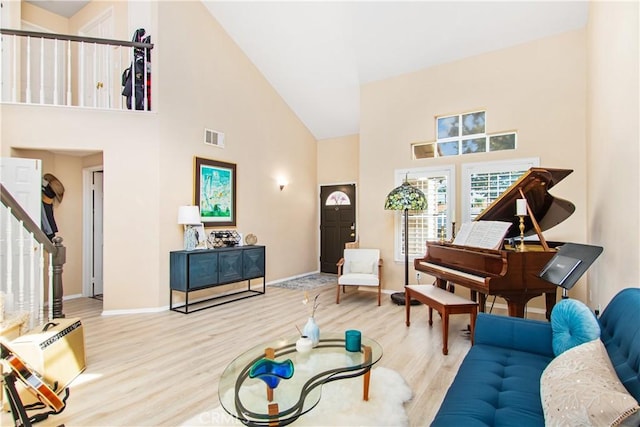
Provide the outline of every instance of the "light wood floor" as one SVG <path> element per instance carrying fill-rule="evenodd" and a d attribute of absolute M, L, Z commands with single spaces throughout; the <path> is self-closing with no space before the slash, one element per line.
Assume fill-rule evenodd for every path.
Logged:
<path fill-rule="evenodd" d="M 304 292 L 268 287 L 266 294 L 187 315 L 168 311 L 158 313 L 111 316 L 101 316 L 102 302 L 85 298 L 66 301 L 63 306 L 66 317 L 81 317 L 84 326 L 87 369 L 71 385 L 67 407 L 62 413 L 36 425 L 95 426 L 175 426 L 196 415 L 219 405 L 217 393 L 218 379 L 227 365 L 236 355 L 261 342 L 297 333 L 295 324 L 302 328 L 308 315 L 302 301 Z M 349 290 L 339 305 L 335 305 L 335 286 L 321 288 L 320 303 L 316 317 L 322 331 L 342 332 L 347 329 L 358 329 L 381 344 L 385 352 L 378 365 L 396 370 L 403 376 L 414 392 L 413 399 L 405 405 L 412 426 L 424 426 L 430 423 L 470 344 L 468 336 L 463 332 L 469 321 L 468 315 L 455 315 L 450 317 L 449 356 L 442 355 L 441 319 L 435 314 L 433 328 L 427 325 L 427 307 L 413 306 L 411 327 L 405 327 L 404 306 L 395 306 L 385 294 L 382 305 L 377 307 L 375 292 Z M 10 414 L 3 413 L 2 425 L 11 425 Z"/>

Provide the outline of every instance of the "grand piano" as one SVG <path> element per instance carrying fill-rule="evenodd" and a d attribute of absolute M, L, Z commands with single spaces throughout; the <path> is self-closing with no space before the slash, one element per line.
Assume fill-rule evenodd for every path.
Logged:
<path fill-rule="evenodd" d="M 486 249 L 452 244 L 447 242 L 427 241 L 426 257 L 414 259 L 414 268 L 435 277 L 437 286 L 445 288 L 448 282 L 469 288 L 473 299 L 479 301 L 480 311 L 484 311 L 487 295 L 497 295 L 507 300 L 509 316 L 524 317 L 525 306 L 530 299 L 545 294 L 547 320 L 556 301 L 557 286 L 538 277 L 539 273 L 556 252 L 555 248 L 563 243 L 545 241 L 542 232 L 562 222 L 575 211 L 575 206 L 570 202 L 553 196 L 547 191 L 570 174 L 572 170 L 534 167 L 530 169 L 507 189 L 502 195 L 476 217 L 475 221 L 497 221 L 512 222 L 500 249 Z M 524 236 L 538 235 L 539 241 L 524 240 L 525 246 L 520 248 L 520 220 L 516 213 L 516 199 L 526 198 L 528 215 L 524 217 Z"/>

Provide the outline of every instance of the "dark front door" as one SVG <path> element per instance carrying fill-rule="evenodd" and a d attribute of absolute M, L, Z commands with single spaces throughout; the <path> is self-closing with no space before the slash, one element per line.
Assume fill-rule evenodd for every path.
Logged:
<path fill-rule="evenodd" d="M 320 268 L 321 272 L 332 273 L 337 273 L 336 263 L 343 255 L 344 243 L 356 241 L 355 211 L 356 207 L 356 193 L 355 184 L 346 184 L 344 185 L 322 186 L 320 196 L 321 213 L 320 218 L 321 241 Z"/>

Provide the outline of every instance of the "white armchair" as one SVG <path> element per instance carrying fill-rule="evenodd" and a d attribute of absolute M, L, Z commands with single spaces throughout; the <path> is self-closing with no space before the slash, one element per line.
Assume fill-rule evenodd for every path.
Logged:
<path fill-rule="evenodd" d="M 345 249 L 343 258 L 340 259 L 337 264 L 338 270 L 338 279 L 337 286 L 336 303 L 339 304 L 340 300 L 340 286 L 345 293 L 345 286 L 366 286 L 377 287 L 378 298 L 378 306 L 380 306 L 382 281 L 381 273 L 382 265 L 382 261 L 379 249 Z"/>

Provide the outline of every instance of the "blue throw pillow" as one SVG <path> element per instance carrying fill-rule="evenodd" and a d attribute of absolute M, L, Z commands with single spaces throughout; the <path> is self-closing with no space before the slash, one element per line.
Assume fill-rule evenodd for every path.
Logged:
<path fill-rule="evenodd" d="M 573 347 L 591 341 L 600 337 L 600 326 L 595 316 L 587 306 L 578 300 L 570 299 L 563 299 L 555 305 L 551 313 L 552 341 L 552 348 L 556 356 Z"/>

